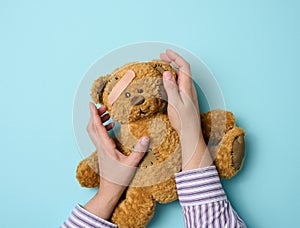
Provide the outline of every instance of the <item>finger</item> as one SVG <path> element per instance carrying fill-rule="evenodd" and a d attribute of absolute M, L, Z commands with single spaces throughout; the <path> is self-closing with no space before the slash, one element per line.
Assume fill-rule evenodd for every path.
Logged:
<path fill-rule="evenodd" d="M 86 130 L 89 132 L 92 132 L 94 130 L 93 125 L 92 118 L 90 117 Z"/>
<path fill-rule="evenodd" d="M 178 67 L 178 68 L 188 75 L 190 75 L 190 66 L 188 62 L 182 57 L 177 53 L 169 49 L 166 50 L 166 55 L 171 62 L 171 63 L 174 62 Z"/>
<path fill-rule="evenodd" d="M 98 113 L 98 109 L 96 107 L 93 103 L 89 103 L 90 113 L 93 123 L 97 122 L 101 123 L 99 124 L 102 125 L 102 122 L 100 117 Z"/>
<path fill-rule="evenodd" d="M 161 60 L 162 60 L 168 63 L 172 66 L 178 69 L 175 70 L 178 70 L 179 66 L 176 62 L 172 61 L 173 60 L 169 58 L 168 55 L 164 54 L 166 53 L 161 53 L 160 56 Z"/>
<path fill-rule="evenodd" d="M 164 87 L 166 91 L 168 98 L 168 102 L 173 105 L 174 105 L 179 101 L 181 100 L 181 96 L 180 98 L 178 87 L 176 82 L 173 76 L 169 71 L 165 71 L 163 74 L 163 81 Z"/>
<path fill-rule="evenodd" d="M 110 119 L 110 115 L 107 113 L 108 114 L 103 114 L 105 115 L 101 116 L 101 120 L 103 124 L 104 123 Z"/>
<path fill-rule="evenodd" d="M 91 139 L 93 140 L 93 137 L 95 132 L 92 120 L 91 116 L 90 118 L 86 129 Z"/>
<path fill-rule="evenodd" d="M 193 84 L 191 75 L 190 64 L 183 59 L 180 55 L 173 51 L 168 49 L 166 52 L 167 57 L 171 60 L 171 63 L 175 62 L 173 63 L 176 63 L 172 65 L 178 65 L 178 85 L 180 90 L 184 90 L 187 94 L 191 95 L 192 84 L 192 82 Z"/>
<path fill-rule="evenodd" d="M 137 166 L 141 160 L 144 156 L 148 148 L 150 139 L 148 137 L 144 136 L 145 137 L 140 138 L 135 145 L 133 149 L 131 154 L 127 157 L 127 161 L 129 165 L 133 166 Z"/>
<path fill-rule="evenodd" d="M 198 101 L 197 94 L 196 90 L 194 86 L 192 86 L 192 99 L 198 114 L 199 114 L 200 109 L 199 106 Z"/>
<path fill-rule="evenodd" d="M 161 53 L 160 56 L 161 60 L 162 60 L 168 63 L 171 63 L 172 60 L 164 53 Z"/>
<path fill-rule="evenodd" d="M 107 124 L 105 127 L 107 131 L 111 130 L 115 125 L 114 122 L 110 122 L 112 123 Z"/>
<path fill-rule="evenodd" d="M 105 106 L 101 106 L 98 110 L 99 115 L 101 116 L 107 111 L 107 107 Z"/>
<path fill-rule="evenodd" d="M 98 112 L 94 104 L 90 103 L 90 109 L 93 125 L 94 128 L 97 135 L 98 135 L 98 139 L 96 139 L 100 142 L 102 146 L 107 148 L 109 151 L 114 150 L 115 146 L 115 145 L 113 141 L 110 137 L 105 127 L 104 127 L 100 117 L 98 114 Z"/>
<path fill-rule="evenodd" d="M 96 134 L 96 130 L 95 132 L 93 121 L 91 116 L 90 118 L 86 129 L 91 140 L 95 146 L 96 146 L 99 140 L 98 139 L 98 135 Z"/>

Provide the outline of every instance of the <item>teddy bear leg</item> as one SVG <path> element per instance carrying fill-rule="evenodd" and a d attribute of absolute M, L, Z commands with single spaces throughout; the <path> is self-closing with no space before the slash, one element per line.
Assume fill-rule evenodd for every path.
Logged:
<path fill-rule="evenodd" d="M 116 224 L 121 228 L 125 227 L 128 228 L 134 228 L 145 227 L 152 217 L 153 216 L 156 203 L 149 192 L 149 189 L 145 187 L 129 187 L 126 193 L 126 198 L 119 203 L 112 216 L 112 222 Z"/>
<path fill-rule="evenodd" d="M 81 161 L 77 167 L 76 173 L 76 177 L 81 186 L 84 187 L 90 188 L 99 187 L 100 182 L 100 178 L 98 174 L 99 170 L 98 165 L 98 159 L 97 152 L 95 152 L 92 154 L 87 158 Z"/>
<path fill-rule="evenodd" d="M 227 111 L 216 109 L 218 110 L 214 110 L 204 113 L 201 114 L 201 123 L 203 135 L 205 140 L 207 144 L 213 145 L 217 145 L 223 138 L 227 131 L 231 130 L 235 125 L 235 119 L 232 113 Z"/>
<path fill-rule="evenodd" d="M 168 180 L 158 184 L 151 187 L 152 190 L 151 191 L 154 198 L 154 199 L 160 203 L 168 203 L 173 201 L 177 199 L 178 198 L 175 180 L 175 178 L 173 177 L 169 179 Z"/>
<path fill-rule="evenodd" d="M 241 168 L 244 160 L 245 153 L 244 130 L 238 127 L 234 127 L 225 134 L 223 139 L 219 145 L 214 147 L 210 148 L 214 162 L 219 173 L 220 177 L 226 178 L 230 178 L 236 174 Z"/>

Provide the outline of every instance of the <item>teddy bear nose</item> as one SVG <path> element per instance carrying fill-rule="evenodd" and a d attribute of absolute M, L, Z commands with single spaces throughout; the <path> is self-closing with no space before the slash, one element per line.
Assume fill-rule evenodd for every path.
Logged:
<path fill-rule="evenodd" d="M 135 106 L 133 105 L 139 105 L 143 103 L 144 103 L 145 99 L 143 96 L 139 95 L 138 96 L 134 96 L 131 100 L 131 105 Z"/>

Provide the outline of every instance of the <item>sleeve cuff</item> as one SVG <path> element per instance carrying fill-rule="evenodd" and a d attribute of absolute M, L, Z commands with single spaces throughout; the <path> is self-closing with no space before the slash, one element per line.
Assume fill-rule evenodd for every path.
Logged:
<path fill-rule="evenodd" d="M 221 184 L 219 176 L 215 166 L 211 166 L 209 167 L 201 168 L 193 170 L 190 170 L 178 173 L 175 174 L 176 183 L 179 200 L 181 205 L 184 206 L 200 205 L 223 200 L 227 199 L 226 195 Z"/>
<path fill-rule="evenodd" d="M 71 215 L 65 223 L 61 226 L 63 228 L 68 227 L 76 227 L 95 228 L 115 228 L 118 226 L 105 220 L 100 218 L 84 209 L 83 207 L 78 204 L 73 210 Z"/>

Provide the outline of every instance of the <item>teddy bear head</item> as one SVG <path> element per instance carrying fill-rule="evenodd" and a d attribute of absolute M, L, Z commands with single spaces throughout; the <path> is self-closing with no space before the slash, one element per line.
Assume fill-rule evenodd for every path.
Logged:
<path fill-rule="evenodd" d="M 91 91 L 91 97 L 95 103 L 107 106 L 108 111 L 113 119 L 121 124 L 129 123 L 140 119 L 149 117 L 158 112 L 162 112 L 165 110 L 167 97 L 163 86 L 162 73 L 167 70 L 171 72 L 176 79 L 176 74 L 170 65 L 162 61 L 156 60 L 148 62 L 140 62 L 127 64 L 115 70 L 110 74 L 100 77 L 94 81 Z"/>

